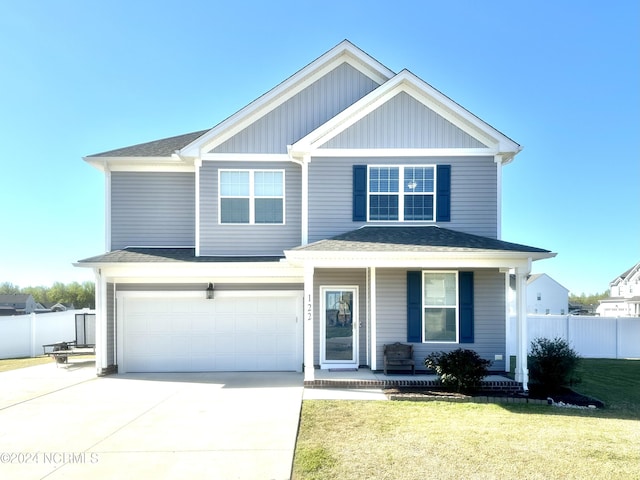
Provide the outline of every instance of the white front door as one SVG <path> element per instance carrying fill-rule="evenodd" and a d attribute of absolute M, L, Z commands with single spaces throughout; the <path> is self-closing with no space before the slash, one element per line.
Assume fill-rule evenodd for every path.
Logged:
<path fill-rule="evenodd" d="M 358 286 L 326 286 L 321 288 L 321 337 L 320 341 L 321 355 L 321 368 L 353 368 L 358 366 L 358 332 L 359 320 L 358 311 Z"/>

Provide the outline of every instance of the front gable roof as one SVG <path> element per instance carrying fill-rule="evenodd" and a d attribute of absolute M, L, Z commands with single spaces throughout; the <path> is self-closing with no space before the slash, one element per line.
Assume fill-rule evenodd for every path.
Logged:
<path fill-rule="evenodd" d="M 610 282 L 610 286 L 616 286 L 625 281 L 630 282 L 636 275 L 640 275 L 640 262 L 621 274 Z"/>
<path fill-rule="evenodd" d="M 291 148 L 291 152 L 310 153 L 317 155 L 326 155 L 331 148 L 340 147 L 340 136 L 364 122 L 376 121 L 371 117 L 378 109 L 395 100 L 403 93 L 424 107 L 424 114 L 433 118 L 441 117 L 441 121 L 447 128 L 459 130 L 461 139 L 460 148 L 474 148 L 485 149 L 487 155 L 499 154 L 503 155 L 503 162 L 507 163 L 521 150 L 521 146 L 407 70 L 404 70 L 391 79 L 294 144 Z M 440 146 L 437 141 L 431 144 L 426 143 L 420 148 L 436 148 Z M 405 148 L 402 144 L 398 148 Z"/>
<path fill-rule="evenodd" d="M 184 156 L 200 156 L 212 150 L 248 126 L 276 108 L 343 63 L 348 64 L 379 84 L 385 82 L 395 74 L 386 67 L 347 40 L 345 40 L 271 90 L 260 97 L 210 130 L 204 135 L 182 149 L 179 153 Z"/>
<path fill-rule="evenodd" d="M 501 155 L 503 163 L 509 163 L 522 148 L 518 144 L 407 70 L 396 74 L 348 41 L 344 40 L 280 84 L 211 129 L 158 140 L 88 156 L 84 159 L 99 169 L 128 164 L 146 164 L 169 168 L 193 167 L 194 159 L 215 158 L 216 153 L 280 153 L 298 161 L 306 155 L 326 156 L 334 154 L 343 154 L 346 149 L 350 155 L 358 155 L 357 150 L 375 155 L 395 155 L 394 150 L 403 150 L 405 154 L 428 149 L 430 154 L 439 154 L 438 150 L 452 151 L 458 149 L 458 154 Z M 283 115 L 272 118 L 278 109 L 340 69 L 349 71 L 352 78 L 359 78 L 369 83 L 341 104 L 323 112 L 324 118 L 315 118 L 306 126 L 267 140 L 282 143 L 268 151 L 238 151 L 237 146 L 242 144 L 241 132 L 251 139 L 261 122 L 272 128 L 284 119 L 297 125 L 300 120 Z M 408 102 L 409 108 L 394 108 L 404 116 L 410 111 L 414 112 L 415 118 L 401 120 L 413 125 L 409 128 L 400 125 L 403 135 L 413 135 L 413 139 L 404 143 L 395 139 L 388 143 L 377 143 L 359 146 L 357 130 L 365 130 L 385 116 L 385 109 L 392 109 L 395 102 Z M 323 92 L 314 92 L 298 107 L 304 109 L 309 102 L 318 103 L 317 97 Z M 447 141 L 437 137 L 444 132 Z M 385 122 L 385 132 L 389 122 Z"/>

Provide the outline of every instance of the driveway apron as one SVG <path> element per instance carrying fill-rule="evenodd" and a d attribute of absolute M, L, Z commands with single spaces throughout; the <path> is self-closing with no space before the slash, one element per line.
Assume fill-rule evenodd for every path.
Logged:
<path fill-rule="evenodd" d="M 46 391 L 37 392 L 37 386 L 21 385 L 32 393 L 31 400 L 16 394 L 0 404 L 0 478 L 15 479 L 152 479 L 288 479 L 290 475 L 303 393 L 303 379 L 300 373 L 259 373 L 126 374 L 103 377 L 78 377 L 75 385 L 61 380 L 60 389 L 48 382 Z M 4 393 L 11 383 L 0 374 L 0 391 Z M 32 381 L 38 383 L 36 376 L 25 373 Z"/>

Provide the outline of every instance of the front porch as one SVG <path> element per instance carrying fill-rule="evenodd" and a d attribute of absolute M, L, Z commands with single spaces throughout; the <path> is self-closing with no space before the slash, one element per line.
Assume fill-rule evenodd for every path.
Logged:
<path fill-rule="evenodd" d="M 316 388 L 365 389 L 403 387 L 441 388 L 438 376 L 418 371 L 413 375 L 402 373 L 384 375 L 383 371 L 374 371 L 367 368 L 360 368 L 352 370 L 315 369 L 313 380 L 304 380 L 304 388 Z M 482 391 L 522 392 L 522 384 L 503 375 L 497 374 L 492 374 L 484 378 L 482 385 Z"/>

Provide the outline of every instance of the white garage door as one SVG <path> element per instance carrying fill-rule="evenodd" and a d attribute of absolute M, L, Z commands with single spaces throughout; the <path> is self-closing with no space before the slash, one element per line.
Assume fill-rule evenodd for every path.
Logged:
<path fill-rule="evenodd" d="M 231 294 L 227 292 L 216 292 L 216 298 L 212 300 L 202 299 L 203 293 L 197 293 L 197 297 L 191 298 L 168 292 L 150 297 L 141 292 L 123 292 L 118 296 L 119 330 L 119 363 L 121 372 L 182 372 L 205 371 L 300 371 L 302 362 L 301 349 L 301 330 L 297 321 L 301 306 L 301 293 L 293 293 Z"/>

